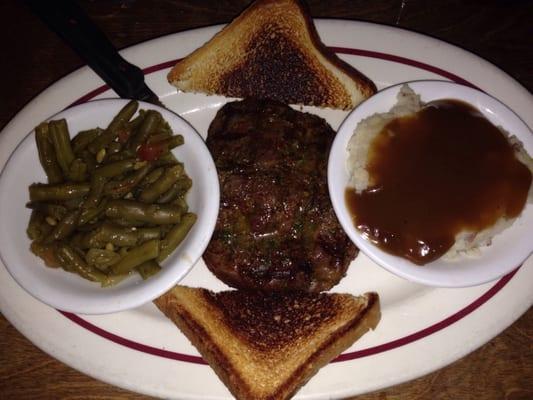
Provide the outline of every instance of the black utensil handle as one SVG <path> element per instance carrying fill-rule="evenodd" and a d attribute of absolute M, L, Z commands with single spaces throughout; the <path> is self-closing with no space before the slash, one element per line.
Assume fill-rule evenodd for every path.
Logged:
<path fill-rule="evenodd" d="M 140 69 L 123 59 L 101 30 L 93 23 L 75 1 L 63 0 L 44 1 L 40 0 L 25 0 L 31 10 L 78 53 L 84 60 L 120 97 L 132 99 L 137 97 L 138 92 L 144 84 L 144 75 Z"/>

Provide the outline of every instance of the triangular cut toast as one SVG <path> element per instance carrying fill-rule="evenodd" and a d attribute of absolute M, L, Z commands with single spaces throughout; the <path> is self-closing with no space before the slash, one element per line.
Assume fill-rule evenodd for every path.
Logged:
<path fill-rule="evenodd" d="M 322 43 L 305 5 L 300 0 L 257 0 L 208 42 L 175 65 L 168 75 L 169 82 L 183 91 L 222 95 L 240 98 L 250 97 L 274 99 L 289 104 L 300 104 L 345 109 L 351 109 L 377 91 L 372 81 L 338 57 Z"/>
<path fill-rule="evenodd" d="M 181 329 L 237 399 L 288 399 L 321 368 L 337 356 L 370 329 L 374 329 L 380 318 L 379 297 L 373 292 L 357 297 L 348 294 L 291 292 L 285 293 L 269 293 L 235 290 L 214 293 L 205 289 L 177 286 L 155 301 L 156 306 Z"/>

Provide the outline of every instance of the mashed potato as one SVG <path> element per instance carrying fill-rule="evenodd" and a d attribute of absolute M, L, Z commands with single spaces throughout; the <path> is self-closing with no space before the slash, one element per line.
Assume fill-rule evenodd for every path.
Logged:
<path fill-rule="evenodd" d="M 423 106 L 420 97 L 407 85 L 403 85 L 398 93 L 397 102 L 388 112 L 374 114 L 362 120 L 357 126 L 347 146 L 348 154 L 347 166 L 350 176 L 349 184 L 358 194 L 374 185 L 367 169 L 369 150 L 373 141 L 383 130 L 388 123 L 394 119 L 418 112 Z M 474 255 L 478 253 L 480 247 L 490 245 L 492 239 L 495 235 L 511 225 L 515 219 L 500 218 L 494 225 L 481 231 L 461 231 L 455 237 L 455 244 L 445 253 L 444 258 L 453 258 L 460 254 Z M 520 141 L 500 128 L 515 150 L 517 159 L 527 166 L 533 175 L 533 160 L 524 149 Z M 527 203 L 533 202 L 533 184 L 529 190 Z"/>

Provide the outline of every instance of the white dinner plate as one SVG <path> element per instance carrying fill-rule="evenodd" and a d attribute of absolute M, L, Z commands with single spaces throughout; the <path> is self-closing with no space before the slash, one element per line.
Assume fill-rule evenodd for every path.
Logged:
<path fill-rule="evenodd" d="M 408 282 L 384 270 L 361 253 L 350 267 L 347 275 L 334 290 L 356 294 L 372 290 L 381 296 L 382 318 L 376 330 L 365 335 L 334 362 L 325 367 L 300 390 L 296 397 L 302 399 L 321 399 L 338 398 L 376 390 L 412 379 L 440 368 L 471 352 L 501 332 L 533 304 L 533 257 L 529 258 L 521 267 L 497 281 L 466 289 L 437 289 Z M 19 331 L 40 348 L 65 363 L 93 377 L 124 388 L 154 396 L 185 399 L 226 399 L 232 396 L 181 333 L 151 304 L 129 311 L 101 316 L 85 316 L 60 312 L 41 303 L 26 293 L 9 275 L 4 266 L 0 264 L 0 307 L 2 312 Z M 323 41 L 345 60 L 354 65 L 373 80 L 380 89 L 404 81 L 422 79 L 446 79 L 473 85 L 496 97 L 516 112 L 529 126 L 533 127 L 533 98 L 527 90 L 495 66 L 463 50 L 440 41 L 400 29 L 368 23 L 317 19 L 317 27 Z M 166 36 L 128 48 L 122 52 L 127 60 L 144 68 L 148 84 L 168 107 L 186 119 L 205 137 L 209 123 L 226 98 L 177 93 L 166 81 L 166 74 L 174 62 L 207 41 L 222 26 L 215 26 Z M 0 136 L 0 168 L 17 146 L 37 123 L 75 102 L 115 96 L 90 69 L 83 68 L 58 81 L 30 102 L 5 128 Z M 201 286 L 217 290 L 225 288 L 200 261 L 182 282 L 191 286 Z M 305 108 L 326 118 L 334 128 L 338 127 L 347 112 Z"/>

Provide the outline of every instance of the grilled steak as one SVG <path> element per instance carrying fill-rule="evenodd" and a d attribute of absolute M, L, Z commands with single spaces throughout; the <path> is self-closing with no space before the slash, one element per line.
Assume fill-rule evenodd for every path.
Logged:
<path fill-rule="evenodd" d="M 331 289 L 344 275 L 348 265 L 358 251 L 345 234 L 335 215 L 328 195 L 326 175 L 328 153 L 335 133 L 323 119 L 313 115 L 296 111 L 285 105 L 274 101 L 248 99 L 226 104 L 217 114 L 209 129 L 207 143 L 217 166 L 221 187 L 221 205 L 214 235 L 203 257 L 207 266 L 221 280 L 233 287 L 280 291 L 289 290 L 321 291 Z"/>

